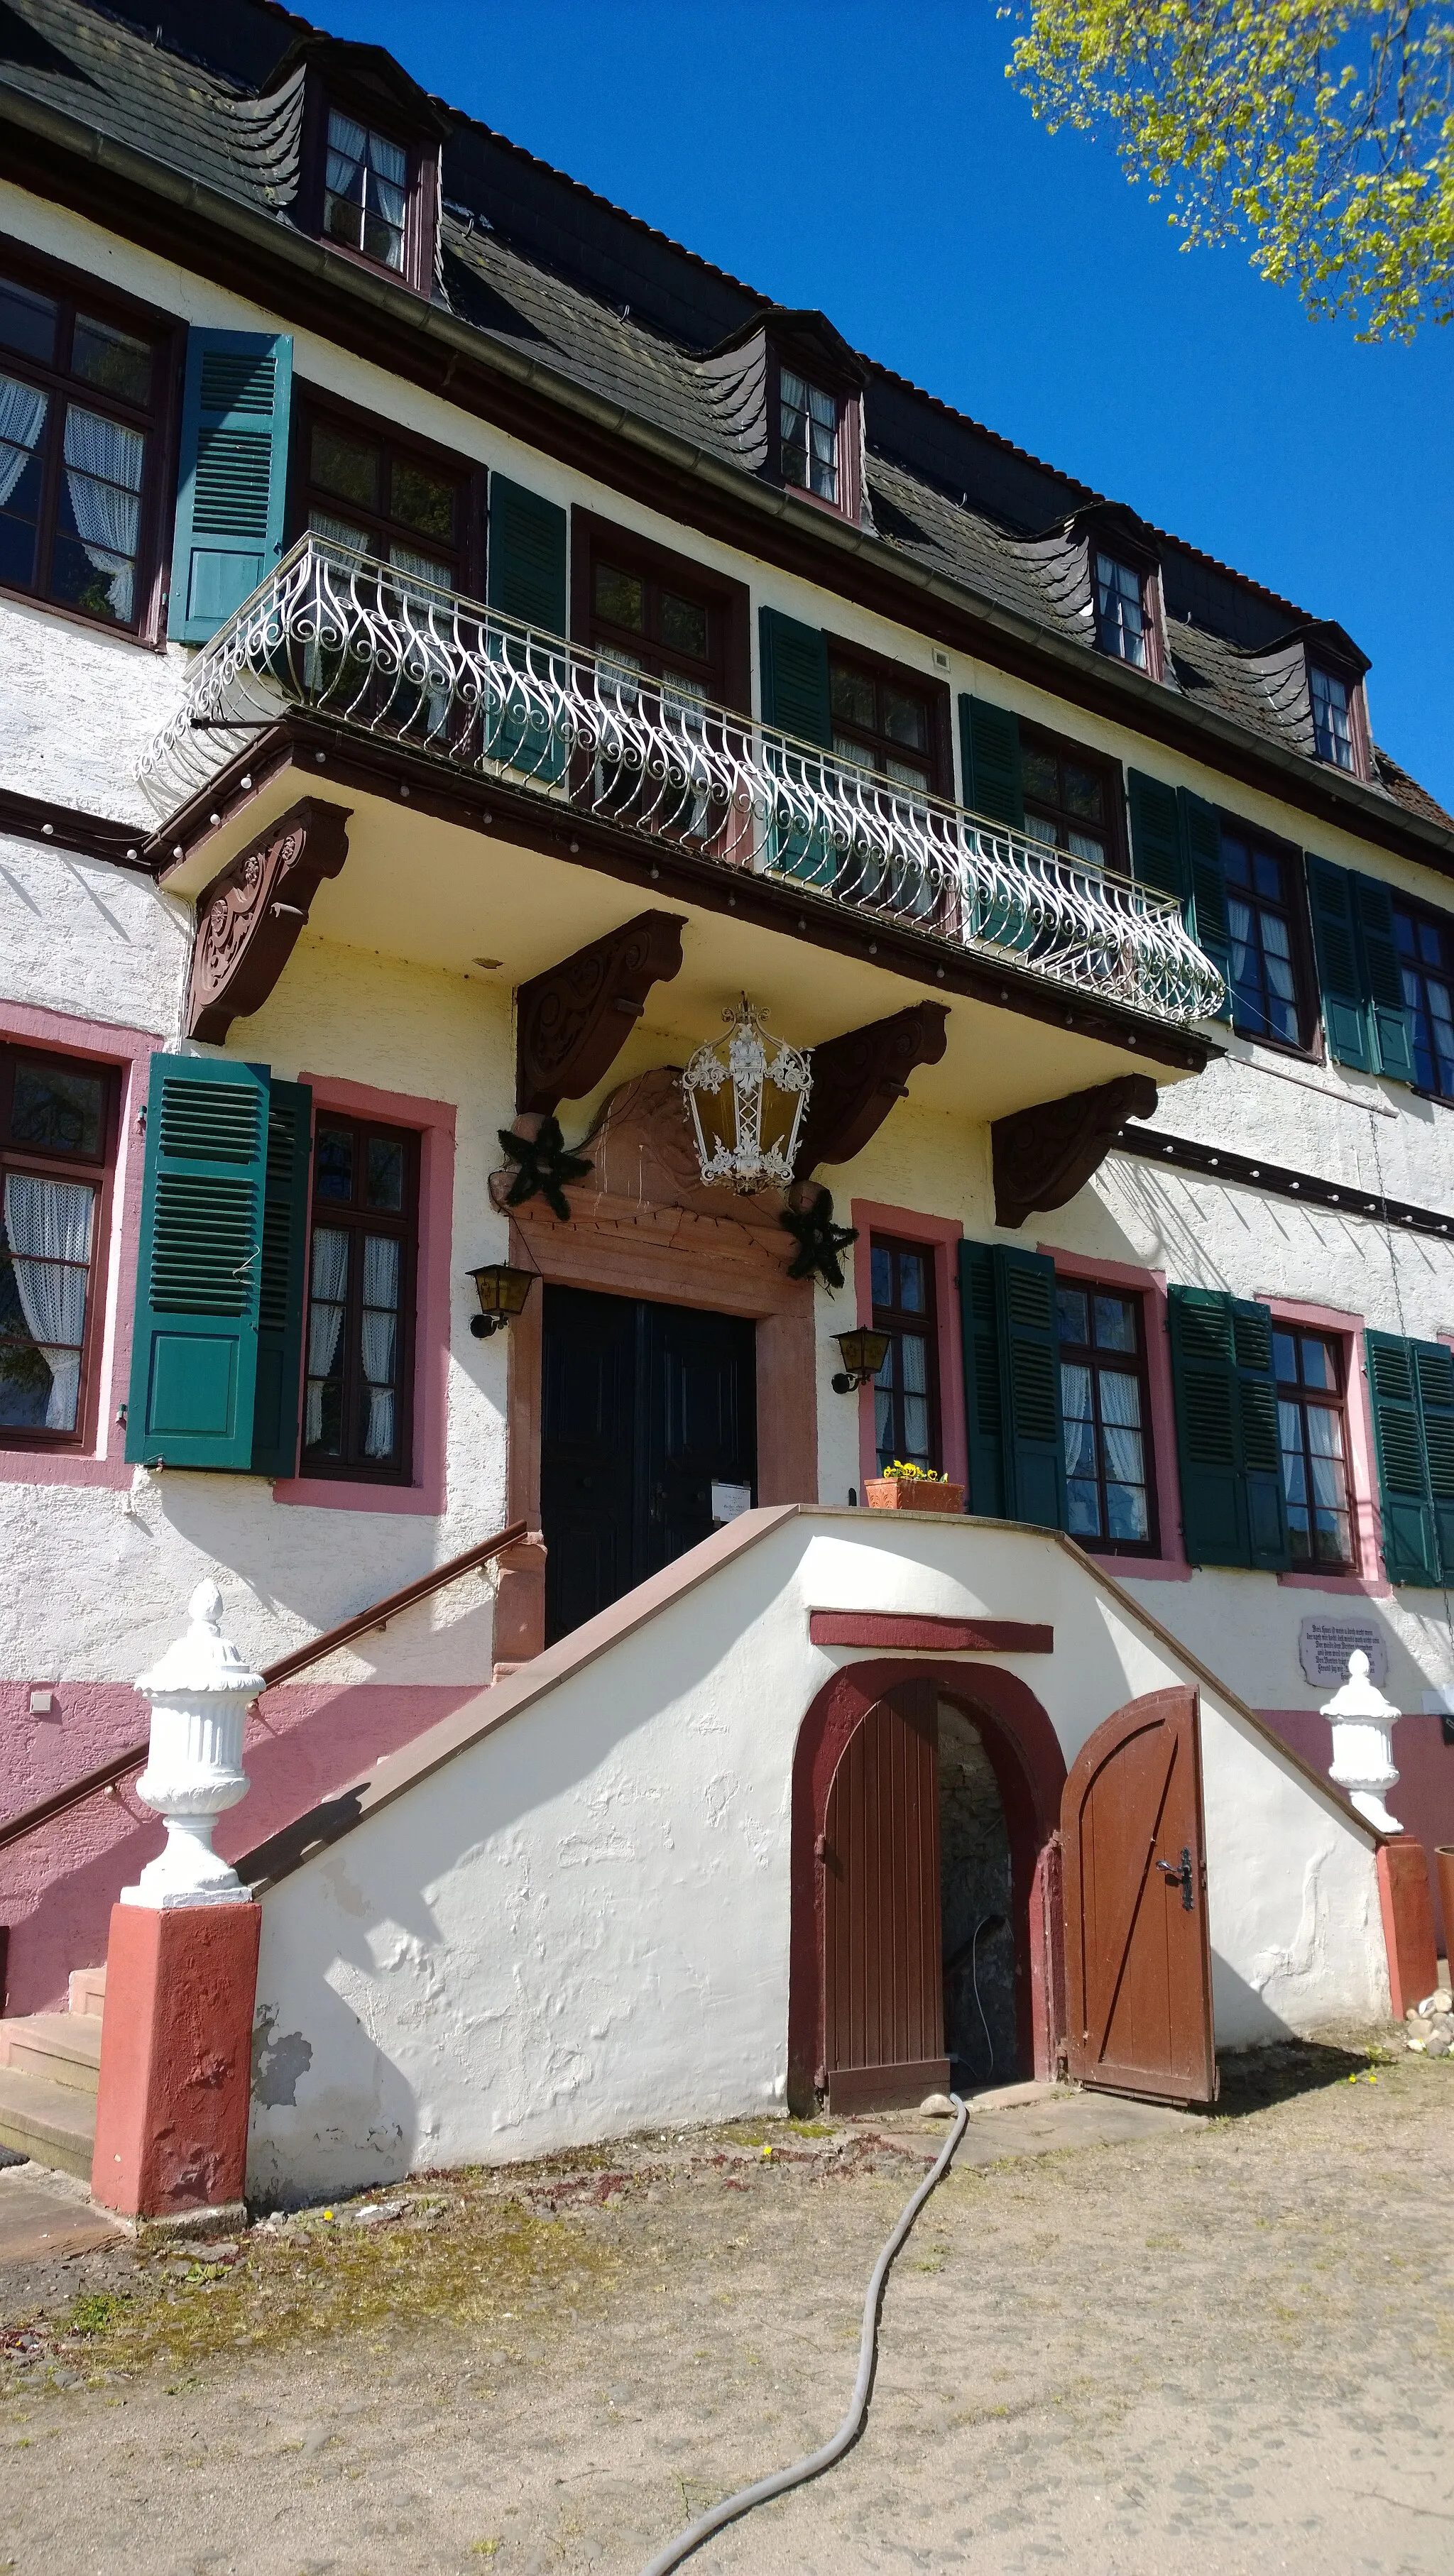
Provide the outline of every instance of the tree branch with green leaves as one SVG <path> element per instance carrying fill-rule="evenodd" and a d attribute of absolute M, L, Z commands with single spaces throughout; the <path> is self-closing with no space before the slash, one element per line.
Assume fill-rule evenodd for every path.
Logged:
<path fill-rule="evenodd" d="M 1069 127 L 1113 138 L 1128 174 L 1171 203 L 1170 221 L 1194 244 L 1250 240 L 1253 266 L 1270 282 L 1294 287 L 1311 315 L 1352 317 L 1362 340 L 1410 339 L 1425 322 L 1446 323 L 1454 312 L 1454 7 L 1318 0 L 1027 0 L 1027 7 L 1001 13 L 1028 19 L 1028 31 L 1016 38 L 1007 72 L 1051 131 Z"/>

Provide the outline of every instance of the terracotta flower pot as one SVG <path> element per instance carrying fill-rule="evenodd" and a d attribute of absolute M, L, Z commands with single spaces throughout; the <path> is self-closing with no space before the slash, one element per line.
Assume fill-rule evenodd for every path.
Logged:
<path fill-rule="evenodd" d="M 958 1515 L 964 1512 L 965 1488 L 962 1484 L 885 1476 L 865 1481 L 863 1489 L 865 1501 L 870 1508 L 893 1511 L 925 1511 Z"/>

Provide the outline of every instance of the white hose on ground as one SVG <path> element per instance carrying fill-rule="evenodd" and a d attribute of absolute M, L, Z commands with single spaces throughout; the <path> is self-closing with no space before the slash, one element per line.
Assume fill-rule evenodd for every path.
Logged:
<path fill-rule="evenodd" d="M 667 2576 L 709 2537 L 749 2510 L 815 2478 L 835 2463 L 856 2440 L 866 2415 L 876 2353 L 879 2305 L 888 2271 L 907 2238 L 920 2211 L 947 2170 L 967 2125 L 968 2109 L 958 2095 L 950 2095 L 956 2112 L 954 2128 L 932 2169 L 905 2206 L 873 2269 L 865 2299 L 858 2371 L 849 2410 L 837 2431 L 817 2451 L 733 2494 L 681 2531 L 651 2559 L 642 2576 Z"/>

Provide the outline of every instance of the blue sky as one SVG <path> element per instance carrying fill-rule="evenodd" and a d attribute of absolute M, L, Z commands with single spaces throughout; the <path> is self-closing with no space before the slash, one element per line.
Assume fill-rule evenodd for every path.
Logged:
<path fill-rule="evenodd" d="M 386 44 L 423 84 L 780 301 L 821 307 L 854 344 L 1007 436 L 1320 615 L 1339 618 L 1371 657 L 1370 696 L 1376 737 L 1454 810 L 1449 593 L 1454 531 L 1454 332 L 1429 332 L 1411 349 L 1358 347 L 1348 325 L 1309 323 L 1291 296 L 1258 283 L 1240 250 L 1188 253 L 1104 146 L 1042 132 L 1003 76 L 1012 28 L 983 0 L 722 0 L 708 8 L 682 0 L 431 0 L 407 13 L 380 0 L 316 0 L 311 15 L 334 32 Z"/>

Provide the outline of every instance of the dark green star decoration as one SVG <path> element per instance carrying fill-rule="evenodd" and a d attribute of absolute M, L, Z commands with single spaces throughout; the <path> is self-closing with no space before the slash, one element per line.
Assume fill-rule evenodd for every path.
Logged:
<path fill-rule="evenodd" d="M 539 1193 L 560 1222 L 569 1222 L 572 1213 L 564 1194 L 564 1185 L 583 1178 L 593 1170 L 592 1161 L 566 1149 L 559 1121 L 551 1114 L 543 1119 L 535 1139 L 528 1139 L 506 1129 L 497 1132 L 504 1154 L 518 1168 L 503 1202 L 509 1208 L 519 1207 Z"/>
<path fill-rule="evenodd" d="M 805 1192 L 795 1191 L 794 1196 L 804 1198 L 807 1204 L 791 1205 L 780 1214 L 779 1222 L 793 1237 L 799 1247 L 788 1269 L 788 1277 L 795 1280 L 817 1275 L 832 1292 L 844 1287 L 842 1255 L 857 1239 L 858 1229 L 834 1224 L 832 1195 L 825 1187 L 809 1200 Z"/>

